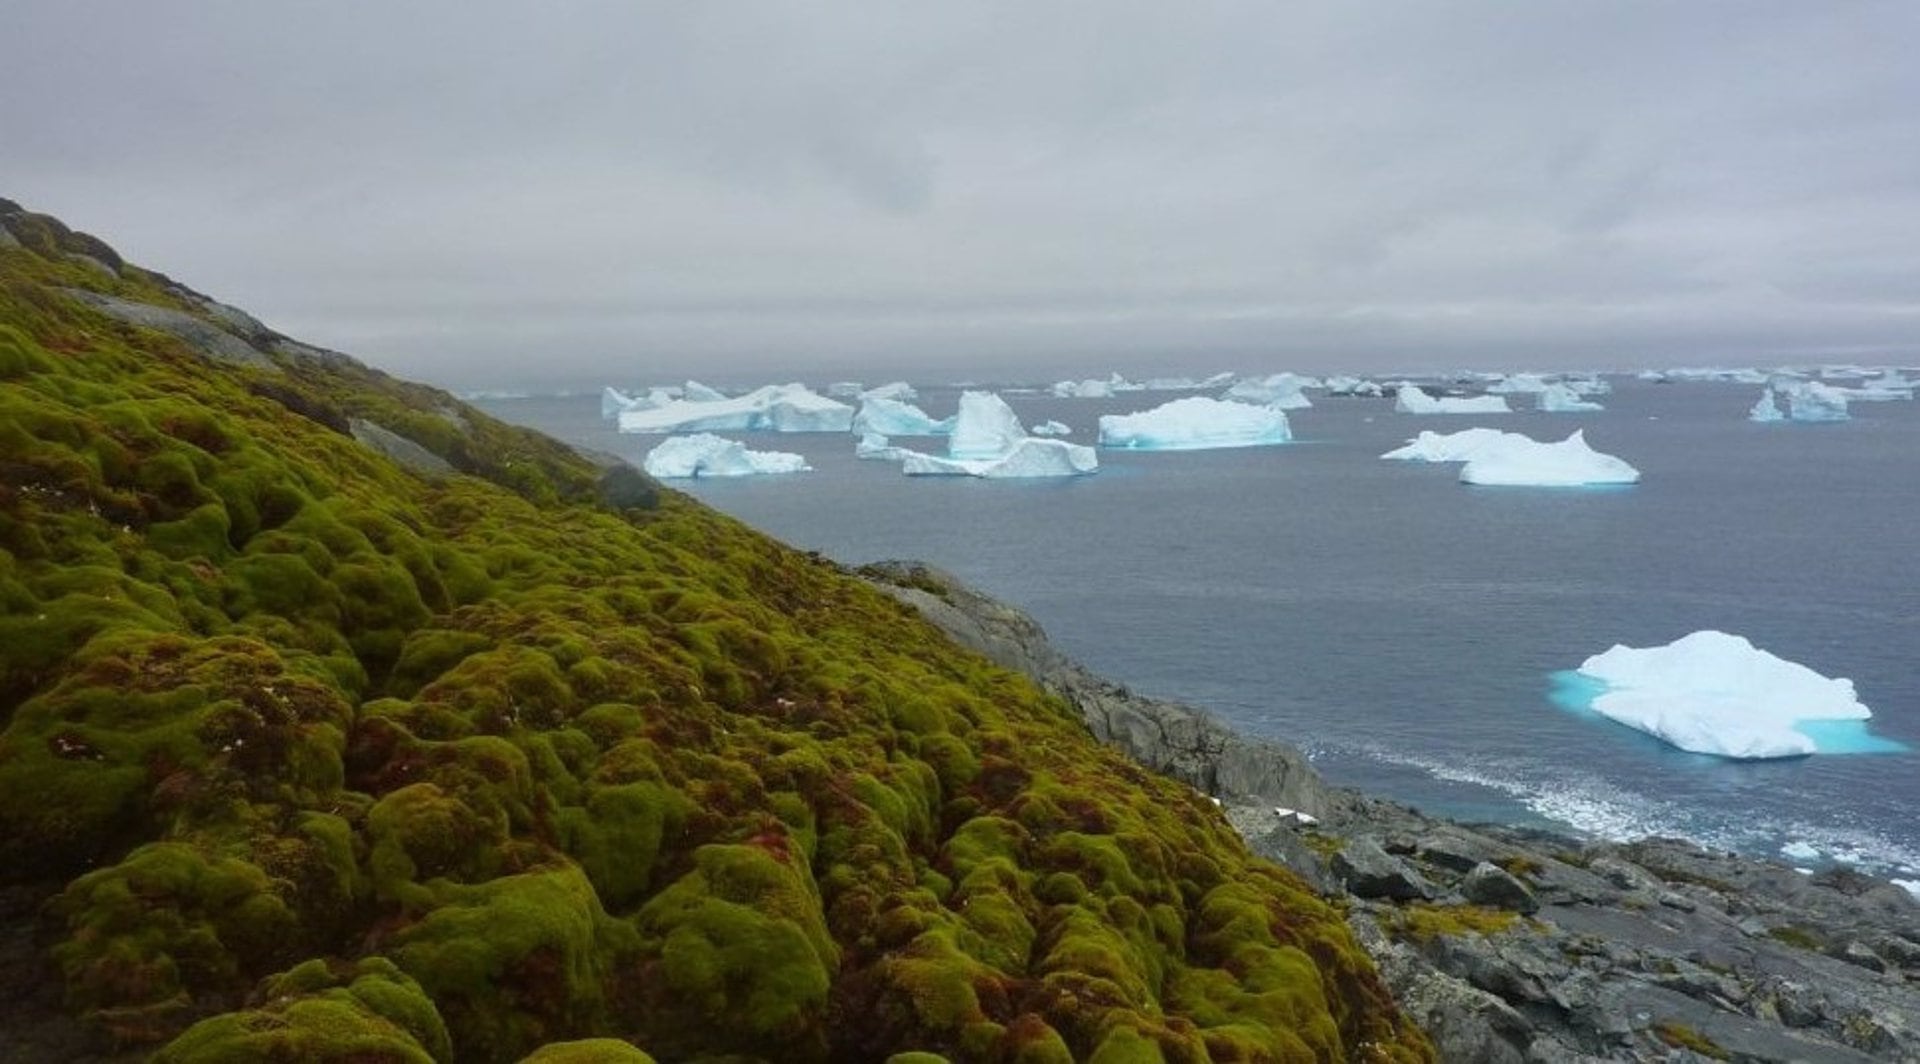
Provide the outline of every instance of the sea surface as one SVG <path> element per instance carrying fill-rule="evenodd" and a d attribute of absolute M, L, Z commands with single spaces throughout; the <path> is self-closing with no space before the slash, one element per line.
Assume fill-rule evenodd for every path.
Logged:
<path fill-rule="evenodd" d="M 1457 818 L 1543 825 L 1613 837 L 1666 834 L 1815 867 L 1838 861 L 1909 879 L 1920 876 L 1920 402 L 1854 403 L 1851 422 L 1759 425 L 1745 420 L 1758 386 L 1616 379 L 1604 413 L 1461 417 L 1394 414 L 1391 401 L 1326 397 L 1291 415 L 1296 442 L 1276 447 L 1186 452 L 1101 451 L 1097 476 L 1033 482 L 902 476 L 893 463 L 856 460 L 849 436 L 746 433 L 750 448 L 804 453 L 814 470 L 789 476 L 674 482 L 700 499 L 788 542 L 851 564 L 886 558 L 921 558 L 1031 612 L 1065 651 L 1135 690 L 1205 706 L 1239 728 L 1302 746 L 1328 778 Z M 1829 676 L 1850 677 L 1873 714 L 1872 731 L 1907 750 L 1742 763 L 1682 752 L 1627 727 L 1555 705 L 1552 675 L 1616 644 L 1652 646 L 1715 627 Z M 1581 428 L 1594 448 L 1623 457 L 1643 472 L 1640 485 L 1610 489 L 1473 488 L 1456 482 L 1458 466 L 1379 460 L 1420 428 L 1448 431 L 1483 425 L 1554 439 Z M 639 462 L 660 437 L 621 435 L 600 418 L 598 395 L 481 401 L 494 415 Z M 1090 444 L 1098 415 L 1147 409 L 1176 395 L 1138 391 L 1107 399 L 1065 399 L 998 386 L 1027 425 L 1057 418 Z M 938 418 L 954 411 L 957 389 L 921 386 L 919 405 Z M 942 439 L 894 440 L 939 453 Z"/>

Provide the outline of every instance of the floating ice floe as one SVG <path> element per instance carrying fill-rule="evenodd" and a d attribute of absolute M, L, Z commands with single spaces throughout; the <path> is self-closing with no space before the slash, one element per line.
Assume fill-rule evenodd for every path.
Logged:
<path fill-rule="evenodd" d="M 872 396 L 863 397 L 859 410 L 852 419 L 851 431 L 857 434 L 872 432 L 886 435 L 919 436 L 944 435 L 952 431 L 955 421 L 954 417 L 935 420 L 918 407 L 904 401 Z"/>
<path fill-rule="evenodd" d="M 1032 434 L 1040 436 L 1064 436 L 1072 433 L 1070 427 L 1056 420 L 1049 420 L 1035 426 L 1031 430 Z"/>
<path fill-rule="evenodd" d="M 862 433 L 856 444 L 855 452 L 856 458 L 871 460 L 900 461 L 913 452 L 908 449 L 893 445 L 886 435 L 872 432 Z"/>
<path fill-rule="evenodd" d="M 1149 450 L 1181 450 L 1242 447 L 1284 443 L 1292 439 L 1286 413 L 1276 408 L 1202 397 L 1190 397 L 1174 400 L 1150 410 L 1124 415 L 1106 415 L 1099 418 L 1098 441 L 1104 447 Z"/>
<path fill-rule="evenodd" d="M 1395 408 L 1397 412 L 1413 414 L 1474 414 L 1507 413 L 1511 410 L 1503 397 L 1495 395 L 1472 397 L 1432 397 L 1416 385 L 1403 385 L 1397 390 Z"/>
<path fill-rule="evenodd" d="M 1072 476 L 1097 472 L 1098 460 L 1092 447 L 1056 440 L 1029 437 L 1011 408 L 997 394 L 981 391 L 962 392 L 945 458 L 897 448 L 903 472 L 909 475 L 964 475 L 988 478 L 1018 478 Z"/>
<path fill-rule="evenodd" d="M 751 451 L 741 443 L 707 433 L 671 437 L 652 449 L 643 461 L 646 472 L 658 478 L 726 477 L 801 472 L 810 469 L 802 455 L 792 453 Z"/>
<path fill-rule="evenodd" d="M 1533 440 L 1521 434 L 1486 428 L 1471 428 L 1452 433 L 1442 433 L 1424 430 L 1402 447 L 1382 455 L 1384 459 L 1436 462 L 1466 462 L 1480 449 L 1495 446 L 1525 444 L 1533 444 Z"/>
<path fill-rule="evenodd" d="M 1748 420 L 1759 423 L 1772 423 L 1785 421 L 1786 415 L 1777 404 L 1774 391 L 1769 388 L 1764 389 L 1749 412 Z"/>
<path fill-rule="evenodd" d="M 1569 385 L 1556 383 L 1547 385 L 1538 391 L 1538 409 L 1543 412 L 1584 412 L 1599 411 L 1603 409 L 1602 404 L 1581 398 Z"/>
<path fill-rule="evenodd" d="M 1866 732 L 1864 723 L 1873 714 L 1860 702 L 1850 679 L 1825 677 L 1811 669 L 1761 650 L 1741 636 L 1703 629 L 1662 647 L 1632 648 L 1621 645 L 1587 659 L 1574 673 L 1564 674 L 1558 700 L 1586 708 L 1692 752 L 1737 759 L 1796 757 L 1821 752 L 1856 752 L 1899 748 Z"/>
<path fill-rule="evenodd" d="M 1803 422 L 1829 422 L 1849 420 L 1847 395 L 1840 389 L 1813 381 L 1798 381 L 1787 383 L 1776 383 L 1775 389 L 1786 399 L 1789 420 Z"/>
<path fill-rule="evenodd" d="M 1726 368 L 1722 367 L 1696 368 L 1683 367 L 1661 370 L 1647 370 L 1637 374 L 1638 379 L 1655 383 L 1669 383 L 1678 381 L 1697 382 L 1724 382 L 1748 384 L 1765 384 L 1781 371 L 1767 372 L 1751 367 Z"/>
<path fill-rule="evenodd" d="M 1319 380 L 1290 373 L 1280 373 L 1261 378 L 1242 378 L 1223 394 L 1224 399 L 1273 407 L 1278 410 L 1306 409 L 1313 404 L 1303 393 L 1303 388 L 1320 386 Z"/>
<path fill-rule="evenodd" d="M 1555 443 L 1540 442 L 1521 436 L 1475 450 L 1468 458 L 1458 477 L 1463 483 L 1486 486 L 1543 487 L 1572 487 L 1633 484 L 1638 482 L 1640 474 L 1632 465 L 1615 456 L 1595 451 L 1585 441 L 1583 431 L 1576 431 L 1566 439 Z"/>
<path fill-rule="evenodd" d="M 855 408 L 817 394 L 800 384 L 768 385 L 736 398 L 706 399 L 692 398 L 699 386 L 694 382 L 687 383 L 686 397 L 652 409 L 621 411 L 618 416 L 619 431 L 626 433 L 659 433 L 713 431 L 841 432 L 849 432 Z"/>

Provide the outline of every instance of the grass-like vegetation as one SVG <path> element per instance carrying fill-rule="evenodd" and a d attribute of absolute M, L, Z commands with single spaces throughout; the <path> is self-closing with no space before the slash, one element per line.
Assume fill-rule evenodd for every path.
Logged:
<path fill-rule="evenodd" d="M 1704 1057 L 1716 1060 L 1729 1060 L 1732 1056 L 1725 1048 L 1695 1029 L 1675 1021 L 1660 1021 L 1653 1026 L 1653 1034 L 1668 1046 L 1689 1051 Z"/>
<path fill-rule="evenodd" d="M 339 357 L 277 349 L 268 368 L 211 363 L 173 336 L 108 319 L 58 290 L 76 286 L 209 316 L 192 294 L 41 217 L 22 246 L 0 251 L 0 876 L 59 885 L 45 910 L 74 1016 L 165 1060 L 606 1061 L 665 1059 L 1100 1061 L 1425 1060 L 1432 1050 L 1398 1012 L 1337 914 L 1285 871 L 1251 857 L 1208 800 L 1097 745 L 1065 705 L 951 643 L 885 595 L 669 491 L 622 510 L 600 501 L 600 471 L 554 442 Z M 343 431 L 361 417 L 420 442 L 460 472 L 423 480 Z"/>
<path fill-rule="evenodd" d="M 1429 942 L 1437 938 L 1496 934 L 1512 926 L 1520 917 L 1512 911 L 1473 905 L 1445 905 L 1416 902 L 1397 907 L 1386 929 L 1395 937 L 1420 943 Z"/>

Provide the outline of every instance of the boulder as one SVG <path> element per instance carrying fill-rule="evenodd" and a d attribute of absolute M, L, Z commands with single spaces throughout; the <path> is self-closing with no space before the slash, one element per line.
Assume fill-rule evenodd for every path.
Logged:
<path fill-rule="evenodd" d="M 1458 886 L 1464 898 L 1475 904 L 1530 914 L 1538 910 L 1539 904 L 1532 891 L 1516 877 L 1494 864 L 1483 861 L 1470 870 Z"/>
<path fill-rule="evenodd" d="M 1373 839 L 1363 837 L 1349 842 L 1332 858 L 1332 870 L 1343 882 L 1350 893 L 1363 898 L 1403 901 L 1431 899 L 1435 893 L 1431 885 L 1404 862 L 1388 853 Z"/>

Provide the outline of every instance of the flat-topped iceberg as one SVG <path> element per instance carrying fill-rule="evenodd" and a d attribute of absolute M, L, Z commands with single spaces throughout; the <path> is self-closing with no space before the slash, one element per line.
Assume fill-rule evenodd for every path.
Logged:
<path fill-rule="evenodd" d="M 798 383 L 766 386 L 736 398 L 711 400 L 683 398 L 652 409 L 621 411 L 617 417 L 621 433 L 661 433 L 715 431 L 842 432 L 850 431 L 855 408 L 817 394 Z M 687 383 L 688 396 L 696 395 L 696 382 Z"/>
<path fill-rule="evenodd" d="M 659 478 L 725 477 L 802 472 L 810 469 L 803 456 L 793 453 L 750 451 L 741 443 L 707 433 L 671 437 L 651 450 L 644 459 L 645 472 Z"/>
<path fill-rule="evenodd" d="M 1261 378 L 1242 378 L 1223 394 L 1224 399 L 1272 407 L 1279 410 L 1303 409 L 1311 407 L 1312 403 L 1303 393 L 1303 388 L 1320 386 L 1319 380 L 1284 372 Z"/>
<path fill-rule="evenodd" d="M 1657 737 L 1683 750 L 1736 759 L 1795 757 L 1821 752 L 1850 752 L 1898 747 L 1867 735 L 1860 723 L 1873 715 L 1859 700 L 1851 680 L 1831 678 L 1757 648 L 1744 637 L 1703 629 L 1662 647 L 1636 648 L 1619 645 L 1587 659 L 1561 686 L 1563 692 L 1577 692 L 1573 697 L 1555 696 Z"/>
<path fill-rule="evenodd" d="M 1474 397 L 1433 397 L 1415 385 L 1403 385 L 1397 390 L 1395 408 L 1397 412 L 1413 414 L 1474 414 L 1509 413 L 1510 409 L 1502 396 L 1486 395 Z"/>
<path fill-rule="evenodd" d="M 1511 440 L 1525 445 L 1535 442 L 1523 435 L 1487 428 L 1472 428 L 1452 433 L 1440 433 L 1425 429 L 1403 447 L 1381 455 L 1385 459 L 1436 462 L 1466 462 L 1483 448 L 1505 445 Z"/>
<path fill-rule="evenodd" d="M 1641 478 L 1638 470 L 1620 458 L 1593 450 L 1585 441 L 1583 431 L 1576 431 L 1566 439 L 1555 443 L 1540 442 L 1521 436 L 1477 449 L 1468 458 L 1460 473 L 1460 482 L 1484 486 L 1542 487 L 1574 487 L 1634 484 Z"/>
<path fill-rule="evenodd" d="M 1074 476 L 1097 472 L 1098 460 L 1093 448 L 1060 440 L 1028 437 L 1020 440 L 1004 453 L 993 457 L 971 459 L 935 456 L 909 451 L 901 458 L 903 472 L 909 475 L 965 475 L 993 479 Z"/>
<path fill-rule="evenodd" d="M 1243 447 L 1283 443 L 1292 440 L 1286 413 L 1272 407 L 1200 397 L 1177 399 L 1150 410 L 1124 415 L 1106 415 L 1099 418 L 1098 441 L 1104 447 L 1149 450 L 1180 450 Z"/>
<path fill-rule="evenodd" d="M 1584 399 L 1571 387 L 1565 384 L 1556 383 L 1547 385 L 1538 391 L 1538 409 L 1543 412 L 1584 412 L 1599 411 L 1604 409 L 1600 403 Z"/>
<path fill-rule="evenodd" d="M 955 417 L 935 420 L 918 407 L 905 401 L 870 396 L 863 398 L 860 408 L 852 420 L 851 431 L 857 434 L 873 432 L 885 435 L 917 436 L 944 435 L 951 432 L 955 424 Z"/>

